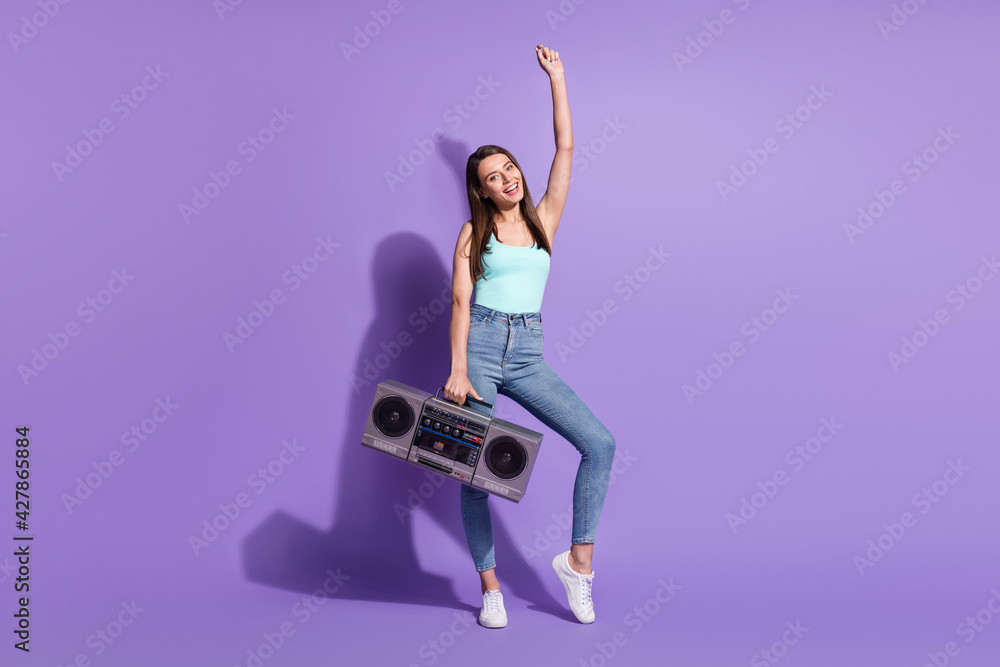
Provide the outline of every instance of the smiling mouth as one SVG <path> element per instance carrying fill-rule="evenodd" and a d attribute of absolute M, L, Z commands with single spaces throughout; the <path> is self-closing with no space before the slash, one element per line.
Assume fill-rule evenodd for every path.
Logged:
<path fill-rule="evenodd" d="M 517 193 L 519 189 L 519 183 L 516 183 L 508 189 L 503 191 L 505 192 L 504 193 L 509 195 Z"/>

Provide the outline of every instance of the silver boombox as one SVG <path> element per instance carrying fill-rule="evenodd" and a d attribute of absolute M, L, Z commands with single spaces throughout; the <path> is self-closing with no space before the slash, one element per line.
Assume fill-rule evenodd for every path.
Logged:
<path fill-rule="evenodd" d="M 457 481 L 516 502 L 523 497 L 542 439 L 542 434 L 492 416 L 494 406 L 468 395 L 466 400 L 489 408 L 489 413 L 439 397 L 393 380 L 385 380 L 378 385 L 362 439 L 362 444 Z"/>

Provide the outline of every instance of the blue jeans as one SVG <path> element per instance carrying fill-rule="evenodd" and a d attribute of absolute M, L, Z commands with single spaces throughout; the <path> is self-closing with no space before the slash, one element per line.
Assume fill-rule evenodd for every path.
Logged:
<path fill-rule="evenodd" d="M 543 336 L 540 313 L 509 314 L 475 304 L 471 305 L 467 355 L 468 379 L 485 402 L 495 405 L 497 393 L 503 394 L 514 400 L 549 428 L 570 442 L 581 454 L 573 495 L 573 523 L 571 540 L 573 544 L 593 543 L 598 522 L 606 496 L 615 449 L 615 439 L 575 392 L 550 367 L 543 358 Z M 493 533 L 487 493 L 463 484 L 460 494 L 462 520 L 473 559 L 479 573 L 495 567 Z M 490 410 L 479 403 L 466 401 L 467 406 L 488 415 Z"/>

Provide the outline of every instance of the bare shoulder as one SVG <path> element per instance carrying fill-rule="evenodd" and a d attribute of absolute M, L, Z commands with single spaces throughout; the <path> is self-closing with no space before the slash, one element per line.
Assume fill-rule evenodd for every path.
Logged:
<path fill-rule="evenodd" d="M 471 237 L 473 229 L 472 220 L 463 223 L 459 233 L 459 240 L 468 241 Z"/>
<path fill-rule="evenodd" d="M 473 228 L 471 220 L 465 222 L 460 229 L 456 246 L 456 251 L 460 251 L 460 254 L 467 257 Z"/>

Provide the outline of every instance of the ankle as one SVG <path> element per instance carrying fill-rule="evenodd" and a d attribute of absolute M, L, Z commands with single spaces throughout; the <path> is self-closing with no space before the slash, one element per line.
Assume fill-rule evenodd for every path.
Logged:
<path fill-rule="evenodd" d="M 577 558 L 571 550 L 569 557 L 569 564 L 572 569 L 581 574 L 590 574 L 592 571 L 592 565 L 590 559 Z"/>
<path fill-rule="evenodd" d="M 479 576 L 481 584 L 481 593 L 485 594 L 487 590 L 500 590 L 500 585 L 493 568 L 479 573 Z"/>

